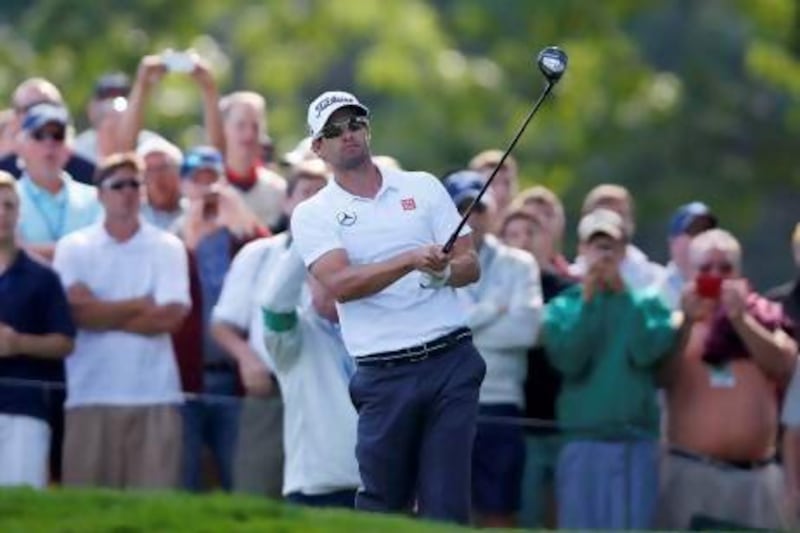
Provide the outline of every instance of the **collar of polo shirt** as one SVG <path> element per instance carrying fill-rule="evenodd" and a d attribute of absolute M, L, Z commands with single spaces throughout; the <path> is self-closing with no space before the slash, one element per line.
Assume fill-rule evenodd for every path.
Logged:
<path fill-rule="evenodd" d="M 356 195 L 348 191 L 339 185 L 339 183 L 334 179 L 329 182 L 329 186 L 331 186 L 340 194 L 345 195 L 354 199 L 367 201 L 372 200 L 381 196 L 389 189 L 399 190 L 398 178 L 400 180 L 400 175 L 393 169 L 378 167 L 381 175 L 381 187 L 375 196 L 375 198 L 369 198 Z"/>

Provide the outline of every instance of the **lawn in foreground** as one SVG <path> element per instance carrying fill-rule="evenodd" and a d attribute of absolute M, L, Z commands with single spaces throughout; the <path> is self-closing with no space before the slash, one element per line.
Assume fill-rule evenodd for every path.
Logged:
<path fill-rule="evenodd" d="M 213 532 L 217 533 L 238 532 L 314 533 L 365 532 L 388 533 L 402 532 L 425 533 L 467 531 L 458 527 L 414 520 L 402 517 L 382 516 L 338 510 L 320 510 L 297 507 L 247 496 L 219 494 L 197 495 L 164 492 L 158 493 L 124 492 L 100 490 L 55 489 L 42 492 L 22 489 L 0 489 L 0 531 L 5 533 L 68 532 L 82 533 L 99 532 L 129 533 L 148 532 Z"/>

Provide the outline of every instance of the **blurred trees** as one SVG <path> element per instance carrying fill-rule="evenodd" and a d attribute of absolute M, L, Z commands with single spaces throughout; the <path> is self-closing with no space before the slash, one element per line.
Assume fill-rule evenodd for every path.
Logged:
<path fill-rule="evenodd" d="M 540 0 L 430 0 L 230 0 L 155 0 L 90 2 L 5 0 L 2 5 L 0 91 L 7 96 L 20 79 L 37 73 L 52 79 L 63 89 L 75 114 L 81 116 L 96 76 L 113 69 L 134 73 L 140 56 L 167 48 L 195 48 L 212 60 L 223 90 L 250 88 L 265 93 L 270 105 L 270 133 L 284 152 L 304 135 L 305 104 L 322 89 L 341 88 L 356 91 L 374 111 L 374 152 L 394 155 L 406 166 L 440 173 L 465 164 L 472 154 L 485 147 L 505 147 L 544 83 L 535 66 L 536 51 L 549 44 L 559 44 L 570 54 L 570 66 L 554 97 L 539 113 L 516 149 L 526 184 L 541 181 L 563 194 L 574 225 L 581 198 L 592 185 L 609 180 L 627 185 L 637 198 L 640 227 L 637 239 L 659 259 L 665 259 L 665 219 L 678 203 L 701 198 L 721 213 L 723 222 L 743 238 L 750 269 L 763 286 L 791 273 L 787 238 L 795 220 L 800 174 L 794 160 L 800 124 L 800 14 L 793 0 L 660 0 Z M 197 93 L 188 81 L 174 74 L 168 79 L 151 109 L 148 123 L 184 144 L 196 141 L 200 107 Z"/>

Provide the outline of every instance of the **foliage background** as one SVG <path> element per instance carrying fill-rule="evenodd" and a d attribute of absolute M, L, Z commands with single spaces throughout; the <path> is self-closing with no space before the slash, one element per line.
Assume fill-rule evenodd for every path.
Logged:
<path fill-rule="evenodd" d="M 552 99 L 538 115 L 516 149 L 525 185 L 541 181 L 563 196 L 573 229 L 582 196 L 595 184 L 612 180 L 630 188 L 638 201 L 638 243 L 657 260 L 666 260 L 665 225 L 670 212 L 680 203 L 697 198 L 708 202 L 744 242 L 747 270 L 762 288 L 794 275 L 787 241 L 798 215 L 800 173 L 795 161 L 800 123 L 800 13 L 797 0 L 606 0 L 600 3 L 587 0 L 229 0 L 143 0 L 133 1 L 3 0 L 0 13 L 0 94 L 7 96 L 24 76 L 44 75 L 60 85 L 80 123 L 96 76 L 115 69 L 134 74 L 140 56 L 167 48 L 195 48 L 211 60 L 223 91 L 249 87 L 266 95 L 270 106 L 270 133 L 281 152 L 290 149 L 303 135 L 306 103 L 323 89 L 342 88 L 357 92 L 374 111 L 374 152 L 395 155 L 405 167 L 426 169 L 438 174 L 463 165 L 481 148 L 506 146 L 544 83 L 533 65 L 536 52 L 548 44 L 559 44 L 570 54 L 570 67 Z M 199 139 L 200 106 L 197 91 L 185 78 L 169 77 L 149 111 L 148 124 L 186 145 Z"/>

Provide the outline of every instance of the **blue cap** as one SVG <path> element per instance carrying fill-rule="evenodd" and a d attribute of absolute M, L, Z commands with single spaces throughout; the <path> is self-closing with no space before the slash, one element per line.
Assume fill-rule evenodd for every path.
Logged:
<path fill-rule="evenodd" d="M 23 130 L 31 132 L 36 131 L 48 124 L 53 123 L 65 127 L 69 124 L 70 118 L 69 113 L 65 107 L 57 104 L 49 103 L 46 102 L 37 104 L 29 108 L 24 116 L 21 126 Z"/>
<path fill-rule="evenodd" d="M 478 172 L 471 170 L 461 170 L 449 174 L 444 177 L 442 182 L 457 207 L 467 200 L 472 201 L 477 198 L 485 183 L 485 178 Z M 487 206 L 492 203 L 491 193 L 488 190 L 481 198 L 481 204 Z"/>
<path fill-rule="evenodd" d="M 185 155 L 181 165 L 180 174 L 183 179 L 189 177 L 195 172 L 202 169 L 213 170 L 219 174 L 223 174 L 225 169 L 222 155 L 219 150 L 211 146 L 199 146 L 189 150 Z"/>
<path fill-rule="evenodd" d="M 718 223 L 717 218 L 711 211 L 707 205 L 699 201 L 695 201 L 681 206 L 675 211 L 670 219 L 668 230 L 670 237 L 676 237 L 680 235 L 689 233 L 693 235 L 702 231 L 716 227 Z M 705 221 L 705 224 L 698 228 L 693 227 L 700 220 Z"/>

